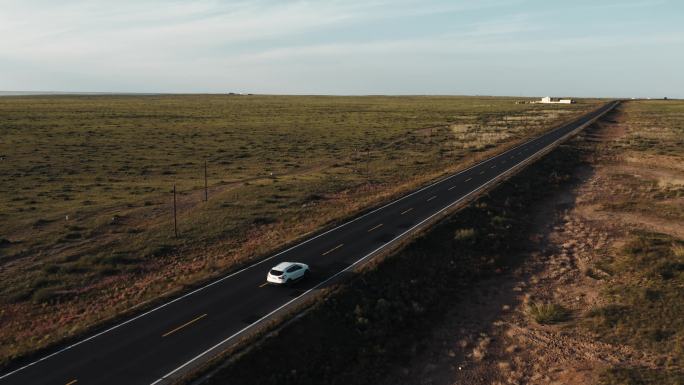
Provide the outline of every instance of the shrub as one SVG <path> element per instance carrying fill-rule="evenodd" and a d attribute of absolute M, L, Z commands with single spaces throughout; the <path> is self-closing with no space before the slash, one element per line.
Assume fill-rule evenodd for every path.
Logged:
<path fill-rule="evenodd" d="M 306 196 L 303 201 L 305 202 L 309 202 L 316 201 L 324 200 L 326 198 L 322 195 L 313 193 Z"/>
<path fill-rule="evenodd" d="M 33 227 L 41 227 L 51 223 L 53 221 L 41 218 L 33 222 Z"/>
<path fill-rule="evenodd" d="M 42 288 L 35 291 L 32 296 L 33 301 L 37 303 L 45 303 L 50 302 L 60 296 L 54 288 Z"/>
<path fill-rule="evenodd" d="M 551 324 L 566 321 L 569 316 L 569 311 L 560 305 L 549 303 L 533 303 L 528 306 L 528 313 L 538 324 Z"/>
<path fill-rule="evenodd" d="M 652 276 L 660 278 L 667 280 L 674 278 L 678 272 L 684 271 L 684 263 L 679 263 L 664 261 L 656 264 L 652 269 Z"/>
<path fill-rule="evenodd" d="M 271 217 L 267 216 L 261 216 L 254 218 L 252 221 L 253 225 L 258 226 L 266 225 L 271 224 L 277 222 L 276 218 Z"/>
<path fill-rule="evenodd" d="M 594 318 L 598 318 L 603 326 L 611 328 L 613 327 L 627 314 L 628 308 L 622 305 L 614 304 L 609 305 L 592 310 L 588 315 Z"/>
<path fill-rule="evenodd" d="M 634 367 L 630 368 L 622 367 L 614 367 L 602 372 L 599 378 L 599 384 L 604 385 L 644 385 L 648 384 L 679 385 L 684 382 L 684 374 L 675 372 Z"/>
<path fill-rule="evenodd" d="M 454 233 L 454 239 L 458 241 L 471 241 L 475 239 L 476 233 L 474 229 L 472 228 L 465 228 L 461 229 L 457 229 Z"/>
<path fill-rule="evenodd" d="M 594 269 L 590 268 L 588 268 L 585 270 L 585 274 L 586 276 L 596 280 L 601 280 L 602 278 L 599 273 L 597 273 Z"/>
<path fill-rule="evenodd" d="M 109 255 L 102 256 L 95 258 L 95 262 L 99 265 L 111 266 L 126 265 L 130 265 L 135 263 L 139 261 L 138 259 L 131 257 L 126 253 L 120 252 L 116 252 Z"/>
<path fill-rule="evenodd" d="M 673 244 L 672 247 L 672 251 L 675 257 L 680 258 L 684 258 L 684 244 Z"/>
<path fill-rule="evenodd" d="M 160 257 L 165 256 L 173 252 L 174 248 L 172 245 L 166 244 L 150 244 L 145 246 L 141 253 L 145 257 Z"/>
<path fill-rule="evenodd" d="M 24 301 L 30 298 L 32 293 L 30 288 L 21 288 L 8 294 L 2 302 L 5 303 L 16 303 Z"/>

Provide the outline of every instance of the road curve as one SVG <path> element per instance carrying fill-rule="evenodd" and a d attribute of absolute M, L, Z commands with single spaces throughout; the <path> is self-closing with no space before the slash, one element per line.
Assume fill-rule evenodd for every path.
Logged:
<path fill-rule="evenodd" d="M 410 233 L 456 204 L 478 192 L 524 165 L 615 107 L 618 102 L 610 102 L 584 116 L 469 168 L 411 193 L 239 271 L 231 274 L 164 304 L 26 365 L 0 375 L 0 384 L 157 384 L 168 383 L 196 365 L 218 353 L 256 325 L 299 300 Z M 297 261 L 309 264 L 313 273 L 309 279 L 292 287 L 277 287 L 265 285 L 265 275 L 270 267 L 282 261 Z"/>

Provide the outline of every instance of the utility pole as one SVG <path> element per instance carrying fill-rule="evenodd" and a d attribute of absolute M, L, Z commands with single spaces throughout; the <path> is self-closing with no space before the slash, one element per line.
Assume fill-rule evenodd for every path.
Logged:
<path fill-rule="evenodd" d="M 205 197 L 204 199 L 206 203 L 208 200 L 208 192 L 207 173 L 207 162 L 205 159 L 204 166 L 204 181 Z"/>
<path fill-rule="evenodd" d="M 370 182 L 370 173 L 369 169 L 370 157 L 370 148 L 367 148 L 366 166 L 366 175 L 369 182 Z"/>
<path fill-rule="evenodd" d="M 177 223 L 177 217 L 176 198 L 176 186 L 174 183 L 173 188 L 173 204 L 174 224 L 174 232 L 175 238 L 178 238 Z"/>

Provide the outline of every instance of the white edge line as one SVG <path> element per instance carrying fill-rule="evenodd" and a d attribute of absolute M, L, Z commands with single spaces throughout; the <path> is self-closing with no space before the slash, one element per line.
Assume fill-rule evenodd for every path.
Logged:
<path fill-rule="evenodd" d="M 444 207 L 405 231 L 391 240 L 367 254 L 350 265 L 332 276 L 314 286 L 303 293 L 282 305 L 259 319 L 194 357 L 185 363 L 150 384 L 155 385 L 166 379 L 198 359 L 259 323 L 285 307 L 338 276 L 354 267 L 358 264 L 382 249 L 390 245 L 395 241 L 420 226 L 427 221 L 442 213 L 449 208 L 483 189 L 502 176 L 514 169 L 524 165 L 533 159 L 536 155 L 568 137 L 574 132 L 584 128 L 604 114 L 603 112 L 595 118 L 580 126 L 545 146 L 528 157 L 524 160 L 510 167 L 501 173 L 490 179 L 479 187 L 453 202 Z"/>
<path fill-rule="evenodd" d="M 420 189 L 399 198 L 382 206 L 333 228 L 297 244 L 280 252 L 256 262 L 252 264 L 183 295 L 136 316 L 111 327 L 91 336 L 74 343 L 39 359 L 5 374 L 0 376 L 0 380 L 6 378 L 16 373 L 61 353 L 123 326 L 185 298 L 221 282 L 229 278 L 261 264 L 280 255 L 305 244 L 324 235 L 354 222 L 369 215 L 392 205 L 420 192 L 489 162 L 497 158 L 522 147 L 532 142 L 567 126 L 567 124 L 540 136 L 533 138 L 527 141 L 509 149 L 491 158 L 487 159 L 475 164 L 468 168 L 434 182 Z M 605 110 L 588 122 L 593 122 L 606 112 Z M 395 239 L 385 244 L 384 247 Z M 246 327 L 251 327 L 254 323 Z M 462 199 L 469 195 L 465 195 Z"/>

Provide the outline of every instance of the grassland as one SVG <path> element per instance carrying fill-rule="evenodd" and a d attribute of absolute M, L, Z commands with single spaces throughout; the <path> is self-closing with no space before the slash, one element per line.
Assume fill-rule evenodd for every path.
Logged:
<path fill-rule="evenodd" d="M 607 154 L 620 156 L 603 158 L 598 174 L 604 180 L 586 199 L 584 212 L 600 220 L 611 218 L 614 223 L 610 227 L 616 235 L 612 248 L 603 258 L 593 260 L 587 271 L 596 273 L 600 286 L 600 303 L 588 312 L 581 325 L 605 342 L 630 346 L 653 360 L 650 365 L 615 365 L 601 373 L 600 382 L 606 384 L 640 384 L 645 383 L 678 384 L 684 383 L 684 101 L 643 101 L 627 103 L 617 123 L 621 131 L 614 149 L 606 149 Z"/>
<path fill-rule="evenodd" d="M 299 97 L 200 95 L 196 96 L 104 96 L 2 97 L 0 101 L 0 208 L 0 363 L 73 335 L 136 305 L 177 291 L 254 258 L 258 258 L 305 234 L 475 161 L 595 106 L 597 101 L 586 101 L 570 106 L 519 105 L 507 98 L 423 97 Z M 178 193 L 178 238 L 174 237 L 171 192 L 175 183 Z M 204 164 L 208 167 L 208 201 L 203 201 Z"/>

